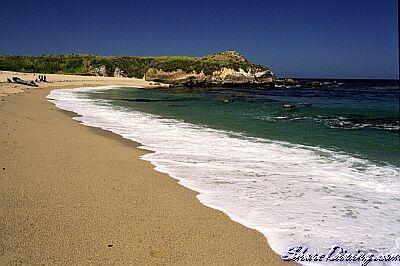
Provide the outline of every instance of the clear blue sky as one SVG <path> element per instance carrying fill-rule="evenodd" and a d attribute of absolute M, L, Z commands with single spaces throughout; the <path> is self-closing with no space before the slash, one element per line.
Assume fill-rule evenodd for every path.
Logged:
<path fill-rule="evenodd" d="M 229 1 L 210 0 L 192 1 L 162 1 L 76 0 L 60 1 L 40 0 L 12 1 L 2 0 L 0 19 L 0 54 L 19 54 L 30 55 L 76 53 L 85 53 L 105 55 L 177 55 L 200 56 L 229 49 L 235 49 L 254 62 L 268 66 L 279 76 L 302 77 L 360 78 L 398 78 L 398 49 L 397 0 L 253 0 Z"/>

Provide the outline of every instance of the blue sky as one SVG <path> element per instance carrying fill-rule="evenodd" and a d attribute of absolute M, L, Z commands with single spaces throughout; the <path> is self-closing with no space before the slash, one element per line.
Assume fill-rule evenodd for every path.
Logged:
<path fill-rule="evenodd" d="M 0 54 L 19 54 L 30 55 L 76 53 L 85 53 L 105 55 L 178 55 L 199 56 L 231 49 L 238 51 L 254 62 L 268 66 L 279 76 L 298 77 L 355 78 L 398 78 L 398 45 L 397 0 L 320 0 L 208 1 L 145 1 L 63 0 L 9 1 L 3 0 L 0 18 Z"/>

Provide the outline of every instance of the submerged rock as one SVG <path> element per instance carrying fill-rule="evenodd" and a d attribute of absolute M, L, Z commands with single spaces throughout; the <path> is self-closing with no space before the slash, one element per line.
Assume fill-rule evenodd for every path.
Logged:
<path fill-rule="evenodd" d="M 294 105 L 288 104 L 284 104 L 281 106 L 285 109 L 294 109 L 297 107 Z"/>

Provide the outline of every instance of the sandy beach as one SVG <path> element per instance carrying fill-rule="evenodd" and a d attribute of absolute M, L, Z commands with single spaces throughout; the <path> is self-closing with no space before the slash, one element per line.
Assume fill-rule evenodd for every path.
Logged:
<path fill-rule="evenodd" d="M 51 264 L 55 263 L 82 264 L 92 263 L 101 264 L 109 263 L 140 264 L 250 264 L 279 265 L 284 263 L 269 247 L 263 234 L 232 221 L 223 213 L 199 204 L 195 192 L 181 186 L 170 176 L 155 171 L 150 163 L 139 159 L 145 151 L 138 149 L 136 143 L 122 139 L 117 135 L 98 129 L 86 127 L 71 119 L 72 114 L 59 110 L 45 98 L 51 90 L 56 88 L 104 85 L 116 85 L 139 86 L 149 88 L 157 86 L 140 79 L 91 77 L 64 75 L 47 75 L 48 83 L 40 83 L 38 89 L 6 82 L 6 79 L 15 75 L 23 79 L 34 79 L 38 75 L 0 71 L 0 134 L 1 138 L 0 177 L 0 264 Z"/>

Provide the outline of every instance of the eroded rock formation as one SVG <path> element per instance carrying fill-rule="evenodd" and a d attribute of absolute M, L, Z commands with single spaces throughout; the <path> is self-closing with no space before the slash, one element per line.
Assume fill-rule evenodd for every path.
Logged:
<path fill-rule="evenodd" d="M 265 67 L 259 66 L 251 63 L 244 57 L 236 51 L 227 51 L 222 53 L 208 56 L 203 60 L 210 60 L 206 62 L 219 62 L 219 67 L 214 67 L 213 71 L 209 71 L 206 74 L 206 68 L 199 70 L 186 70 L 178 69 L 166 71 L 167 70 L 156 68 L 149 68 L 145 74 L 145 79 L 149 81 L 156 81 L 171 84 L 184 86 L 191 85 L 213 85 L 236 84 L 272 84 L 276 79 L 275 75 Z"/>

